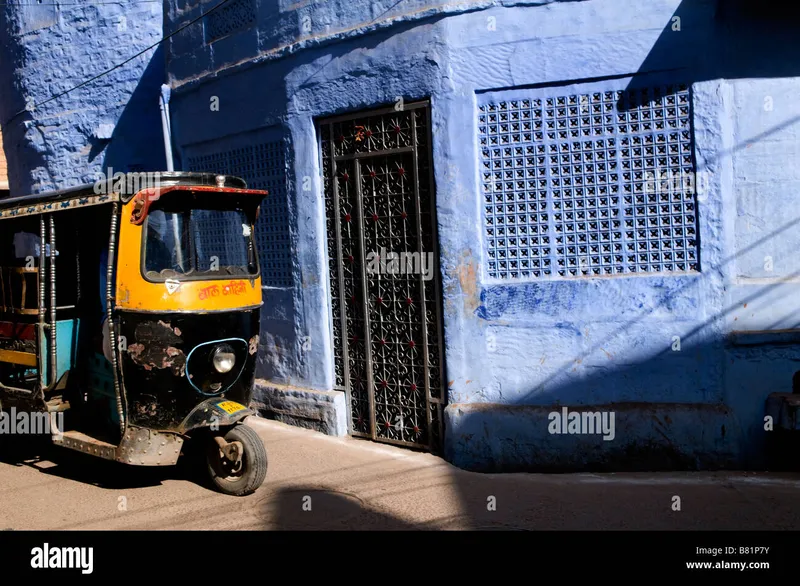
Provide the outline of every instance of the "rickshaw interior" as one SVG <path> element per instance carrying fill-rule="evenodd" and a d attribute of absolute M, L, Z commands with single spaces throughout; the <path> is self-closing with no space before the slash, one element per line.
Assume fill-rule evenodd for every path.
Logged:
<path fill-rule="evenodd" d="M 63 411 L 66 428 L 80 427 L 115 442 L 119 432 L 111 364 L 104 358 L 102 324 L 106 309 L 105 279 L 112 207 L 107 204 L 60 211 L 50 215 L 34 215 L 0 221 L 0 384 L 8 388 L 3 403 L 22 403 L 50 411 Z"/>

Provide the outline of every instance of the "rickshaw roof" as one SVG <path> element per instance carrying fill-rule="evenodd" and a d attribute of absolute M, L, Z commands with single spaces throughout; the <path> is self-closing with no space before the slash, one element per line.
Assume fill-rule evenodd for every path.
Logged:
<path fill-rule="evenodd" d="M 43 204 L 51 204 L 86 196 L 101 197 L 117 194 L 122 203 L 126 203 L 144 188 L 153 187 L 149 182 L 156 178 L 160 188 L 175 187 L 209 186 L 240 189 L 247 189 L 246 182 L 239 177 L 209 173 L 177 172 L 159 172 L 137 173 L 131 172 L 112 176 L 98 182 L 85 184 L 61 190 L 33 194 L 11 198 L 0 199 L 0 210 Z M 217 177 L 224 177 L 224 183 L 220 186 L 217 181 Z"/>

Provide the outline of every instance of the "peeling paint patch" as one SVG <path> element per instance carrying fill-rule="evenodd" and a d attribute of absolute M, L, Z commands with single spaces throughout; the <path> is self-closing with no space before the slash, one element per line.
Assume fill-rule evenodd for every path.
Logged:
<path fill-rule="evenodd" d="M 481 307 L 480 298 L 478 293 L 477 270 L 475 261 L 471 250 L 466 250 L 462 252 L 461 259 L 456 269 L 461 290 L 463 297 L 464 309 L 468 314 L 476 312 Z"/>
<path fill-rule="evenodd" d="M 135 403 L 134 408 L 137 413 L 141 416 L 146 416 L 153 417 L 158 414 L 158 400 L 154 400 L 146 403 L 142 402 Z"/>
<path fill-rule="evenodd" d="M 130 302 L 130 291 L 126 285 L 120 284 L 119 288 L 118 301 L 119 303 L 126 304 Z"/>
<path fill-rule="evenodd" d="M 175 376 L 185 376 L 185 369 L 186 357 L 183 351 L 176 346 L 182 344 L 178 328 L 172 329 L 171 325 L 162 321 L 156 322 L 146 322 L 137 326 L 135 334 L 135 342 L 128 345 L 128 354 L 134 363 L 149 371 L 156 369 L 161 370 L 170 369 Z"/>
<path fill-rule="evenodd" d="M 260 336 L 256 335 L 249 340 L 249 354 L 252 355 L 256 354 L 258 350 L 259 337 Z"/>

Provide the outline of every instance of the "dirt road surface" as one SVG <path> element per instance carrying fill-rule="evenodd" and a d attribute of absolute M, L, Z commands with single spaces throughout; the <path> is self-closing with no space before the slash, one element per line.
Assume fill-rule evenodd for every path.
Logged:
<path fill-rule="evenodd" d="M 486 475 L 461 471 L 434 456 L 351 438 L 336 438 L 258 418 L 250 423 L 266 443 L 269 460 L 267 482 L 253 495 L 238 498 L 220 494 L 203 485 L 203 474 L 185 465 L 155 469 L 129 468 L 42 443 L 0 437 L 0 529 L 31 530 L 231 530 L 342 530 L 469 529 L 492 530 L 634 530 L 638 529 L 697 530 L 800 530 L 800 474 L 734 473 L 545 474 Z"/>

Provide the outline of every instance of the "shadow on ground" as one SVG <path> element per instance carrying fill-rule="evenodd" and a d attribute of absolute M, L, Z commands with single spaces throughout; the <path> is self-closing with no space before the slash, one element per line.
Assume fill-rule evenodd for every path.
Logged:
<path fill-rule="evenodd" d="M 338 530 L 391 531 L 414 530 L 420 527 L 371 508 L 356 495 L 320 487 L 307 487 L 294 489 L 282 490 L 261 498 L 257 504 L 257 515 L 269 524 L 270 528 L 280 530 L 313 530 L 334 531 Z"/>
<path fill-rule="evenodd" d="M 528 530 L 499 520 L 496 513 L 487 510 L 485 495 L 474 495 L 470 500 L 479 505 L 472 508 L 472 514 L 445 515 L 426 522 L 413 522 L 381 510 L 354 494 L 323 486 L 308 486 L 281 490 L 261 496 L 256 505 L 257 514 L 265 523 L 265 528 L 273 530 L 328 531 L 397 531 L 422 530 Z M 487 514 L 480 514 L 481 508 Z"/>
<path fill-rule="evenodd" d="M 128 466 L 120 463 L 109 461 L 51 444 L 50 436 L 4 436 L 0 442 L 0 465 L 19 466 L 26 466 L 37 470 L 44 474 L 108 489 L 128 489 L 158 486 L 168 479 L 187 480 L 206 485 L 205 479 L 192 464 L 189 457 L 182 457 L 177 466 L 172 466 L 161 468 Z"/>
<path fill-rule="evenodd" d="M 325 486 L 308 486 L 270 492 L 267 486 L 257 493 L 254 508 L 263 524 L 257 529 L 287 531 L 602 531 L 653 530 L 680 531 L 795 531 L 800 529 L 800 502 L 796 497 L 800 482 L 800 474 L 761 478 L 753 474 L 704 478 L 688 475 L 678 478 L 647 476 L 617 478 L 613 475 L 525 475 L 527 479 L 506 475 L 487 475 L 471 473 L 471 480 L 457 473 L 451 476 L 451 498 L 439 498 L 442 512 L 436 513 L 436 500 L 420 490 L 417 507 L 433 514 L 419 515 L 413 503 L 404 509 L 410 518 L 402 518 L 382 508 L 380 502 L 363 500 L 356 495 Z M 425 523 L 408 520 L 415 516 L 430 518 Z M 392 487 L 389 491 L 400 491 L 405 487 Z"/>

